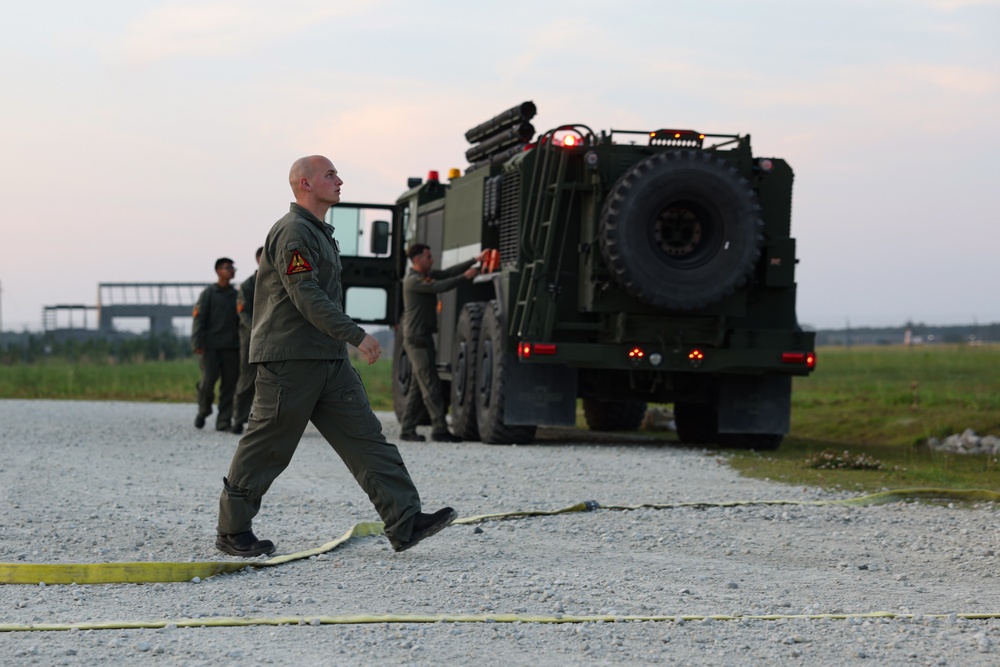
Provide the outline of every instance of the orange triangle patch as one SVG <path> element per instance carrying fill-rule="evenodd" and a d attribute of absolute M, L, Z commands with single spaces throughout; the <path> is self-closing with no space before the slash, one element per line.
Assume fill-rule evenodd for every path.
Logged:
<path fill-rule="evenodd" d="M 291 275 L 303 272 L 312 271 L 313 269 L 309 263 L 304 259 L 298 250 L 295 250 L 285 275 Z"/>

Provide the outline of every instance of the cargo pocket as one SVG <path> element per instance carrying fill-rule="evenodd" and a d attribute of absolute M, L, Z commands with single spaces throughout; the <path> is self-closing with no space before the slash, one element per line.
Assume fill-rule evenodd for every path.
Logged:
<path fill-rule="evenodd" d="M 286 395 L 287 389 L 280 381 L 280 377 L 278 373 L 285 362 L 265 362 L 257 364 L 257 372 L 255 384 L 255 394 L 250 414 L 248 420 L 248 424 L 256 422 L 273 422 L 278 420 L 282 401 Z"/>
<path fill-rule="evenodd" d="M 362 387 L 353 387 L 344 391 L 341 401 L 348 416 L 347 430 L 352 437 L 366 437 L 381 432 L 381 424 L 371 409 L 367 395 Z"/>

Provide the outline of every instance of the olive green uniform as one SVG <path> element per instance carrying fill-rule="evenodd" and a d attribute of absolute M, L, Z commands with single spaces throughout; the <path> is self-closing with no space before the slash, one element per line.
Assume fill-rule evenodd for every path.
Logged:
<path fill-rule="evenodd" d="M 249 362 L 257 365 L 256 391 L 247 431 L 235 451 L 220 499 L 218 534 L 229 535 L 250 531 L 265 492 L 290 461 L 307 424 L 310 420 L 342 459 L 383 518 L 386 536 L 401 541 L 410 540 L 414 518 L 421 508 L 420 498 L 396 446 L 386 441 L 359 376 L 348 359 L 347 344 L 358 346 L 367 334 L 344 312 L 340 254 L 331 227 L 294 202 L 290 211 L 271 228 L 265 242 L 256 283 Z"/>
<path fill-rule="evenodd" d="M 436 357 L 433 335 L 437 330 L 437 295 L 452 289 L 465 280 L 464 273 L 476 263 L 474 258 L 444 270 L 434 270 L 422 275 L 411 267 L 403 280 L 403 294 L 404 310 L 402 322 L 403 344 L 411 365 L 412 373 L 401 423 L 401 431 L 405 434 L 414 434 L 421 411 L 421 402 L 425 405 L 431 418 L 433 432 L 440 433 L 447 431 L 446 414 L 442 387 L 436 369 Z"/>
<path fill-rule="evenodd" d="M 249 353 L 253 307 L 253 302 L 257 273 L 256 271 L 240 285 L 237 296 L 237 308 L 239 320 L 240 363 L 239 378 L 236 388 L 233 423 L 242 425 L 248 421 L 250 411 L 254 395 L 256 368 L 249 363 Z"/>
<path fill-rule="evenodd" d="M 239 373 L 239 327 L 236 303 L 237 291 L 233 286 L 220 287 L 217 283 L 205 288 L 200 294 L 193 311 L 191 343 L 194 350 L 202 350 L 200 357 L 201 379 L 198 385 L 198 416 L 204 418 L 211 414 L 215 396 L 215 384 L 219 382 L 218 415 L 216 419 L 216 429 L 223 430 L 230 428 L 233 409 L 233 400 Z"/>

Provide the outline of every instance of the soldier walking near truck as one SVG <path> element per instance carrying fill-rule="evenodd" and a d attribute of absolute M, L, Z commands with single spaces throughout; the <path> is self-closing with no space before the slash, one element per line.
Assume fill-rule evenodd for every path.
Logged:
<path fill-rule="evenodd" d="M 308 422 L 312 422 L 341 458 L 368 495 L 384 523 L 384 532 L 395 551 L 406 550 L 450 524 L 458 515 L 450 506 L 431 514 L 422 513 L 420 498 L 396 445 L 387 443 L 359 376 L 348 359 L 347 344 L 355 346 L 370 365 L 382 354 L 380 345 L 344 312 L 340 252 L 331 226 L 324 222 L 329 208 L 339 202 L 342 181 L 330 160 L 319 155 L 297 159 L 288 175 L 295 198 L 290 211 L 276 223 L 267 234 L 256 283 L 250 361 L 257 366 L 256 392 L 247 430 L 236 450 L 221 492 L 216 547 L 232 555 L 250 557 L 275 551 L 271 540 L 259 540 L 252 531 L 252 522 L 270 485 L 289 464 Z"/>
<path fill-rule="evenodd" d="M 257 273 L 256 269 L 253 274 L 240 285 L 237 296 L 237 310 L 239 317 L 240 358 L 240 370 L 236 390 L 232 432 L 238 435 L 243 433 L 244 425 L 248 420 L 253 399 L 256 375 L 256 368 L 249 363 L 249 351 L 252 321 L 253 303 Z M 263 247 L 258 247 L 255 257 L 259 267 Z"/>
<path fill-rule="evenodd" d="M 207 418 L 212 412 L 215 395 L 215 385 L 219 381 L 218 415 L 216 419 L 216 431 L 229 431 L 231 427 L 233 400 L 239 372 L 239 325 L 236 304 L 238 291 L 230 284 L 236 272 L 232 259 L 223 256 L 216 261 L 215 268 L 218 278 L 217 283 L 208 286 L 200 294 L 192 313 L 193 319 L 191 340 L 193 351 L 200 357 L 201 379 L 198 385 L 198 411 L 194 424 L 196 428 L 203 429 Z"/>
<path fill-rule="evenodd" d="M 425 437 L 416 433 L 422 403 L 430 415 L 432 423 L 431 440 L 445 442 L 460 442 L 461 438 L 448 431 L 442 386 L 436 370 L 436 357 L 433 335 L 437 330 L 437 295 L 455 288 L 462 282 L 474 278 L 477 272 L 473 267 L 476 262 L 486 262 L 492 252 L 486 248 L 476 257 L 443 270 L 433 270 L 434 259 L 429 246 L 416 242 L 406 251 L 412 265 L 403 280 L 404 313 L 402 322 L 403 344 L 412 368 L 412 373 L 401 425 L 401 441 L 425 441 Z"/>

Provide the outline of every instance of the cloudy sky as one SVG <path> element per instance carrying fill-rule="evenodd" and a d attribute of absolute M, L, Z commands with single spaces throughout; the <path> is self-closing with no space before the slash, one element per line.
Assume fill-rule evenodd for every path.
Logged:
<path fill-rule="evenodd" d="M 236 259 L 239 280 L 253 271 L 253 252 L 290 200 L 286 171 L 296 157 L 317 152 L 331 156 L 344 178 L 344 200 L 391 203 L 404 188 L 407 177 L 464 165 L 464 130 L 525 99 L 537 103 L 536 129 L 573 122 L 599 129 L 651 129 L 682 126 L 709 133 L 750 133 L 756 154 L 786 158 L 796 171 L 792 230 L 799 242 L 799 318 L 816 327 L 899 325 L 908 320 L 944 324 L 1000 322 L 1000 301 L 994 296 L 1000 270 L 1000 0 L 714 1 L 523 2 L 340 2 L 336 0 L 52 1 L 45 3 L 6 3 L 0 14 L 0 277 L 3 329 L 40 329 L 43 305 L 96 303 L 98 282 L 212 281 L 214 260 L 224 254 Z"/>

